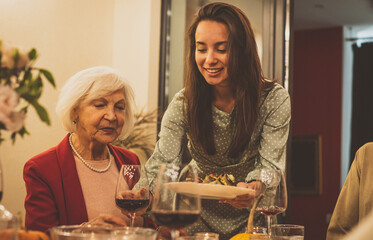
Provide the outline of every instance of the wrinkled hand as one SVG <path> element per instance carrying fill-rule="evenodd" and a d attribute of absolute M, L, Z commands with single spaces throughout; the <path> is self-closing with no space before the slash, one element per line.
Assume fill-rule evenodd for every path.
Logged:
<path fill-rule="evenodd" d="M 141 189 L 137 191 L 135 190 L 127 190 L 120 193 L 120 198 L 124 199 L 133 200 L 143 200 L 147 199 L 146 197 L 146 193 L 147 193 L 145 188 L 141 188 Z M 152 196 L 150 193 L 149 199 L 149 203 L 147 207 L 138 211 L 136 211 L 136 215 L 140 215 L 144 214 L 147 210 L 148 206 L 151 206 L 150 205 L 152 200 Z M 130 214 L 130 212 L 126 210 L 122 209 L 121 208 L 122 213 L 127 216 L 131 215 Z"/>
<path fill-rule="evenodd" d="M 81 226 L 104 226 L 125 226 L 127 225 L 125 221 L 119 217 L 113 215 L 107 214 L 100 214 L 99 216 L 93 219 L 88 222 L 83 223 Z"/>
<path fill-rule="evenodd" d="M 158 231 L 157 240 L 171 240 L 171 229 L 164 226 L 160 226 L 158 229 Z M 183 229 L 179 229 L 179 235 L 182 236 L 187 236 L 187 234 L 185 230 Z"/>
<path fill-rule="evenodd" d="M 227 203 L 231 205 L 236 208 L 240 209 L 247 208 L 251 205 L 252 205 L 254 201 L 256 196 L 261 192 L 262 187 L 262 183 L 259 181 L 255 181 L 249 183 L 239 182 L 236 187 L 242 187 L 256 190 L 255 192 L 247 194 L 236 196 L 235 198 L 231 199 L 220 199 L 219 202 L 222 203 Z"/>

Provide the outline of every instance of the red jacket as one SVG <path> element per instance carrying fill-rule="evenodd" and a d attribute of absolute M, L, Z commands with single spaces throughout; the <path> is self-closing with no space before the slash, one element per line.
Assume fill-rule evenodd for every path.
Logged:
<path fill-rule="evenodd" d="M 59 225 L 69 225 L 80 224 L 88 221 L 87 211 L 80 183 L 77 172 L 74 158 L 69 143 L 67 135 L 58 145 L 42 153 L 35 156 L 26 162 L 23 173 L 27 193 L 25 201 L 26 216 L 25 217 L 25 225 L 27 229 L 47 232 L 51 227 Z M 113 145 L 109 145 L 110 152 L 114 156 L 116 164 L 118 168 L 123 164 L 128 164 L 139 165 L 140 163 L 138 158 L 134 153 L 119 147 Z"/>

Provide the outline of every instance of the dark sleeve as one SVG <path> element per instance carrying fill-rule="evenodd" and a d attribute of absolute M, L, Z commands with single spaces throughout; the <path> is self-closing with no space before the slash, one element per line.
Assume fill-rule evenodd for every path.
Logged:
<path fill-rule="evenodd" d="M 43 178 L 42 170 L 40 169 L 34 161 L 28 161 L 25 165 L 23 173 L 23 177 L 25 182 L 26 188 L 25 208 L 26 212 L 25 221 L 25 225 L 26 229 L 47 232 L 51 227 L 59 225 L 58 212 L 56 205 L 56 202 L 49 185 Z"/>

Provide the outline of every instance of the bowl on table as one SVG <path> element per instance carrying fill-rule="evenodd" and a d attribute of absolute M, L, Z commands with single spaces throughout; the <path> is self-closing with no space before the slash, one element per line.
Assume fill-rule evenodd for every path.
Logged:
<path fill-rule="evenodd" d="M 85 226 L 83 227 L 79 225 L 72 225 L 68 226 L 60 226 L 54 227 L 50 230 L 52 240 L 92 240 L 90 239 L 99 240 L 140 240 L 144 239 L 155 240 L 157 235 L 157 231 L 153 229 L 148 228 L 132 227 L 114 227 L 92 226 L 89 227 Z"/>

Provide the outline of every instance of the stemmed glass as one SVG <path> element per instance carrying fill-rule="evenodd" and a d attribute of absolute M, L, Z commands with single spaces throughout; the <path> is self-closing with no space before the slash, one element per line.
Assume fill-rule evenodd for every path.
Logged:
<path fill-rule="evenodd" d="M 189 226 L 198 221 L 200 215 L 201 207 L 200 197 L 198 193 L 192 194 L 183 193 L 183 191 L 178 191 L 179 187 L 177 185 L 182 183 L 180 182 L 189 182 L 197 184 L 198 177 L 195 170 L 191 165 L 167 164 L 162 164 L 159 169 L 154 190 L 154 200 L 152 204 L 152 214 L 157 224 L 165 226 L 171 229 L 171 238 L 174 240 L 179 236 L 179 229 Z"/>
<path fill-rule="evenodd" d="M 134 228 L 135 218 L 137 212 L 148 207 L 150 199 L 149 183 L 145 167 L 138 165 L 122 165 L 118 177 L 115 197 L 116 205 L 129 215 L 130 222 L 130 226 Z"/>
<path fill-rule="evenodd" d="M 260 201 L 256 210 L 267 217 L 268 235 L 271 236 L 271 225 L 273 216 L 274 216 L 285 211 L 287 207 L 287 192 L 286 183 L 284 175 L 281 170 L 277 169 L 267 168 L 260 168 L 258 175 L 258 180 L 262 182 L 261 190 L 264 194 L 264 197 Z"/>
<path fill-rule="evenodd" d="M 16 240 L 17 238 L 17 231 L 18 225 L 17 218 L 4 207 L 1 203 L 2 198 L 3 194 L 3 169 L 0 160 L 0 233 L 4 230 L 12 230 L 10 231 L 9 232 L 10 236 L 9 236 L 11 240 Z"/>
<path fill-rule="evenodd" d="M 1 204 L 3 193 L 3 170 L 2 165 L 0 160 L 0 202 Z"/>

